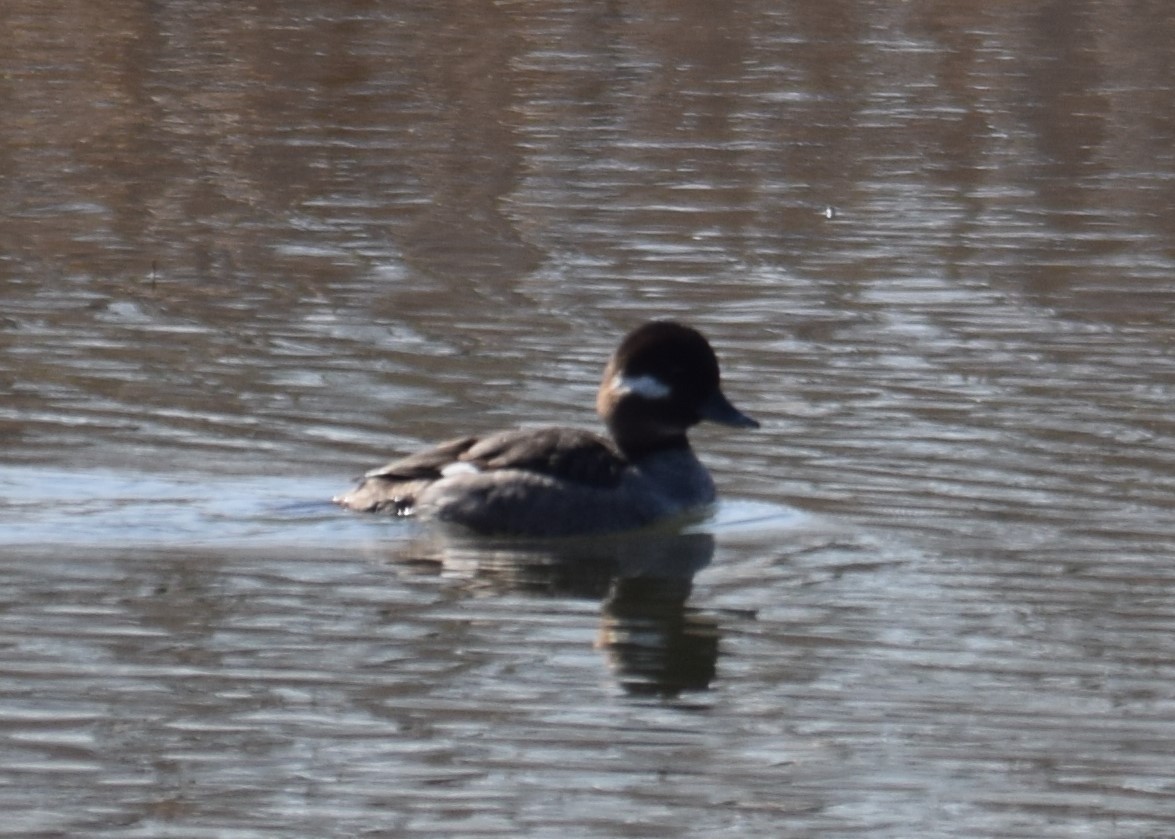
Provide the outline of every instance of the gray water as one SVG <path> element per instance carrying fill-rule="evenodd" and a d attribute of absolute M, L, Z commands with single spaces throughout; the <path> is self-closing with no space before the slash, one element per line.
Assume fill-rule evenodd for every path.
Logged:
<path fill-rule="evenodd" d="M 511 4 L 93 2 L 72 5 L 18 0 L 0 10 L 0 811 L 0 835 L 27 837 L 577 836 L 1168 837 L 1175 835 L 1175 456 L 1171 409 L 1175 375 L 1175 104 L 1170 71 L 1175 15 L 1162 4 L 779 3 Z M 542 544 L 463 539 L 406 521 L 345 515 L 327 501 L 367 467 L 452 435 L 542 421 L 592 426 L 594 385 L 617 337 L 646 318 L 688 319 L 715 342 L 731 400 L 764 422 L 761 430 L 700 429 L 693 437 L 723 496 L 713 515 L 682 532 Z"/>

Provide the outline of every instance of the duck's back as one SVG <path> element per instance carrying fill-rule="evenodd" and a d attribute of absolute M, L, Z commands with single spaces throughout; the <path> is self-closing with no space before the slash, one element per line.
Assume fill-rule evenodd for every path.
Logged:
<path fill-rule="evenodd" d="M 336 498 L 336 502 L 350 509 L 362 512 L 390 512 L 401 515 L 415 514 L 419 496 L 435 484 L 449 482 L 472 475 L 499 475 L 497 480 L 529 478 L 544 482 L 557 481 L 593 488 L 611 488 L 617 485 L 627 463 L 610 441 L 598 435 L 581 429 L 550 427 L 533 429 L 516 429 L 487 435 L 456 438 L 367 472 L 357 488 Z"/>
<path fill-rule="evenodd" d="M 458 438 L 369 472 L 355 490 L 335 500 L 351 509 L 421 516 L 459 525 L 481 533 L 546 536 L 598 533 L 637 528 L 711 502 L 715 492 L 709 475 L 688 447 L 657 453 L 633 462 L 623 457 L 609 440 L 587 431 L 567 428 L 516 429 L 483 437 Z"/>
<path fill-rule="evenodd" d="M 454 474 L 429 485 L 417 497 L 417 512 L 425 517 L 462 526 L 483 534 L 538 536 L 563 536 L 616 532 L 640 528 L 687 512 L 714 501 L 714 487 L 709 475 L 690 450 L 655 454 L 636 462 L 625 462 L 613 482 L 607 484 L 584 482 L 535 471 L 509 468 Z"/>

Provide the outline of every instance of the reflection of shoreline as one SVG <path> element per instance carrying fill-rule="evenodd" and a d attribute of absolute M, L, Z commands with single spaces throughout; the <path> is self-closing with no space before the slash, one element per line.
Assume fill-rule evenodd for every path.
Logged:
<path fill-rule="evenodd" d="M 674 696 L 684 690 L 705 690 L 715 678 L 719 631 L 718 621 L 686 606 L 694 575 L 711 561 L 714 551 L 714 537 L 706 533 L 676 534 L 646 533 L 609 538 L 541 541 L 479 541 L 446 539 L 418 544 L 419 550 L 398 554 L 396 561 L 466 579 L 472 589 L 502 593 L 524 593 L 557 598 L 584 598 L 602 601 L 601 625 L 597 640 L 622 688 L 632 694 Z"/>

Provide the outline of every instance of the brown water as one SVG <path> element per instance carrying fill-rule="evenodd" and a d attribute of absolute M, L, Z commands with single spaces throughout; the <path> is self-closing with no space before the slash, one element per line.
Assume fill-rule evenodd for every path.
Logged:
<path fill-rule="evenodd" d="M 760 2 L 731 3 L 74 3 L 12 0 L 0 9 L 0 819 L 0 835 L 27 837 L 577 836 L 1175 837 L 1175 117 L 1175 12 L 1162 3 Z M 700 431 L 695 438 L 724 495 L 715 516 L 692 532 L 551 546 L 451 541 L 405 522 L 347 516 L 323 501 L 363 469 L 432 439 L 537 420 L 589 425 L 598 370 L 619 335 L 644 318 L 685 317 L 715 340 L 731 398 L 765 423 L 760 432 Z"/>

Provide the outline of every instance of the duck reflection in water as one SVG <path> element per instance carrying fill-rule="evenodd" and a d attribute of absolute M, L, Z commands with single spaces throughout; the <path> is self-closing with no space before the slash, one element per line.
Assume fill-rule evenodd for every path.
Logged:
<path fill-rule="evenodd" d="M 694 575 L 711 561 L 715 548 L 713 536 L 707 533 L 648 532 L 605 538 L 548 540 L 438 540 L 408 555 L 401 553 L 396 561 L 412 563 L 418 570 L 461 578 L 472 591 L 600 600 L 603 608 L 595 646 L 602 650 L 619 685 L 630 694 L 668 697 L 708 688 L 716 675 L 720 628 L 717 617 L 687 605 Z"/>
<path fill-rule="evenodd" d="M 686 690 L 707 690 L 716 675 L 719 640 L 719 625 L 715 617 L 686 606 L 692 581 L 684 578 L 674 579 L 635 577 L 615 579 L 604 602 L 597 646 L 605 651 L 618 683 L 630 694 L 672 697 Z"/>

